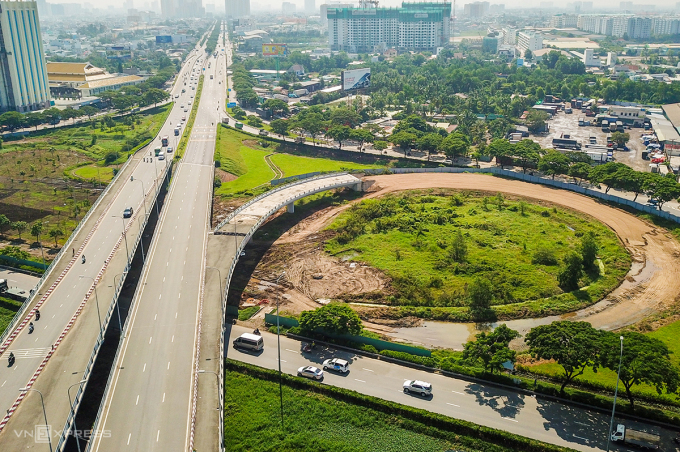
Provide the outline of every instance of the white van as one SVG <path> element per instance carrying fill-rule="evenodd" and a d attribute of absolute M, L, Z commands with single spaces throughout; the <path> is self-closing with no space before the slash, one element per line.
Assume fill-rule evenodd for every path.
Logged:
<path fill-rule="evenodd" d="M 242 335 L 234 340 L 233 343 L 234 348 L 241 348 L 254 351 L 258 351 L 262 350 L 264 345 L 263 340 L 261 336 L 249 333 L 243 333 Z"/>

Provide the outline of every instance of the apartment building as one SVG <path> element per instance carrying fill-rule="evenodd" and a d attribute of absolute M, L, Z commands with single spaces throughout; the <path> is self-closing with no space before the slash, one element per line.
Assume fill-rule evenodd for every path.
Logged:
<path fill-rule="evenodd" d="M 0 112 L 12 110 L 24 112 L 49 108 L 50 104 L 50 93 L 37 7 L 37 2 L 9 1 L 0 1 L 0 81 Z"/>
<path fill-rule="evenodd" d="M 652 19 L 652 33 L 655 35 L 673 35 L 680 34 L 680 17 L 656 17 Z"/>
<path fill-rule="evenodd" d="M 378 48 L 396 47 L 405 50 L 426 50 L 435 51 L 439 47 L 448 46 L 450 38 L 451 3 L 412 3 L 404 2 L 400 8 L 375 8 L 371 7 L 349 8 L 327 8 L 329 44 L 332 50 L 342 50 L 350 52 L 368 52 Z"/>
<path fill-rule="evenodd" d="M 490 2 L 476 2 L 470 3 L 464 5 L 463 15 L 472 18 L 480 18 L 486 16 L 489 12 L 490 6 Z"/>
<path fill-rule="evenodd" d="M 577 28 L 584 31 L 606 35 L 612 35 L 613 23 L 613 19 L 611 16 L 599 15 L 592 15 L 579 15 L 577 21 Z"/>
<path fill-rule="evenodd" d="M 517 33 L 517 42 L 516 46 L 518 51 L 519 51 L 520 55 L 524 55 L 527 50 L 534 51 L 539 50 L 543 48 L 543 38 L 541 34 L 529 31 L 522 31 Z"/>
<path fill-rule="evenodd" d="M 518 31 L 517 28 L 509 27 L 504 27 L 502 29 L 504 40 L 504 44 L 509 45 L 516 45 L 517 41 L 517 35 Z"/>
<path fill-rule="evenodd" d="M 577 26 L 578 16 L 571 14 L 559 14 L 552 16 L 549 25 L 552 28 L 574 28 Z"/>
<path fill-rule="evenodd" d="M 230 19 L 237 19 L 246 17 L 250 16 L 251 11 L 250 8 L 250 0 L 225 0 L 225 7 L 226 17 Z"/>

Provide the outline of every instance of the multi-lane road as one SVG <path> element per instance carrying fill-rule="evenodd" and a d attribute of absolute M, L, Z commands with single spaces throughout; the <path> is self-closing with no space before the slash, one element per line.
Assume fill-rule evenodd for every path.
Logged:
<path fill-rule="evenodd" d="M 186 153 L 175 174 L 161 217 L 133 305 L 127 331 L 102 408 L 97 430 L 108 433 L 97 438 L 92 444 L 91 451 L 145 450 L 186 451 L 191 443 L 198 329 L 203 283 L 205 248 L 208 233 L 213 177 L 213 162 L 216 128 L 224 97 L 224 85 L 219 82 L 226 72 L 224 53 L 219 52 L 217 57 L 210 56 L 203 61 L 201 71 L 205 74 L 201 99 Z"/>
<path fill-rule="evenodd" d="M 51 360 L 60 359 L 59 346 L 52 350 L 54 344 L 58 344 L 61 336 L 69 329 L 71 321 L 83 304 L 89 305 L 95 303 L 95 296 L 88 296 L 95 282 L 100 280 L 113 254 L 127 252 L 122 235 L 124 228 L 136 233 L 143 221 L 142 217 L 149 206 L 143 200 L 155 191 L 168 159 L 161 161 L 155 158 L 135 158 L 131 164 L 136 165 L 130 173 L 133 179 L 120 180 L 112 187 L 113 197 L 104 207 L 91 231 L 81 231 L 83 238 L 61 258 L 71 262 L 58 284 L 50 294 L 39 301 L 41 316 L 39 322 L 32 318 L 36 330 L 30 334 L 27 328 L 20 329 L 4 344 L 7 348 L 2 355 L 3 360 L 12 351 L 18 359 L 13 367 L 0 366 L 0 412 L 13 414 L 17 399 L 22 393 L 18 390 L 30 384 L 37 390 L 48 384 L 52 387 L 60 376 L 51 375 L 47 383 L 40 374 L 35 379 L 35 373 L 51 351 Z M 176 102 L 150 149 L 160 144 L 160 137 L 164 135 L 173 136 L 173 130 L 185 114 L 179 103 L 190 100 L 191 92 L 182 93 L 182 83 L 176 83 L 170 93 Z M 83 335 L 80 344 L 81 350 L 87 357 L 91 352 L 96 338 Z M 200 52 L 194 51 L 177 77 L 182 78 L 193 65 Z M 50 422 L 57 431 L 66 419 L 53 416 Z M 123 210 L 133 206 L 135 214 L 130 218 L 123 218 Z M 65 392 L 53 396 L 58 397 L 60 405 L 66 405 Z M 9 435 L 5 434 L 0 436 L 0 450 Z M 50 394 L 45 394 L 46 404 L 50 406 Z M 105 312 L 109 300 L 98 300 L 106 303 L 101 309 Z M 12 419 L 14 424 L 21 425 L 20 419 Z M 136 234 L 128 237 L 128 242 L 135 240 Z M 108 269 L 119 273 L 123 268 Z M 86 240 L 86 244 L 78 246 Z"/>

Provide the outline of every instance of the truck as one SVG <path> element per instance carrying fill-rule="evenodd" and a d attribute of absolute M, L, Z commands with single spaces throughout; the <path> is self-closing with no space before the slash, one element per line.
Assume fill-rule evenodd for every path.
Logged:
<path fill-rule="evenodd" d="M 552 145 L 554 149 L 559 149 L 559 148 L 563 149 L 580 150 L 582 145 L 576 140 L 571 138 L 569 134 L 561 134 L 560 137 L 553 138 Z"/>
<path fill-rule="evenodd" d="M 306 96 L 308 93 L 307 89 L 301 88 L 303 89 L 297 89 L 293 91 L 294 94 L 299 97 L 300 96 Z"/>
<path fill-rule="evenodd" d="M 602 120 L 601 125 L 601 130 L 604 132 L 608 132 L 609 130 L 609 121 L 605 120 Z"/>
<path fill-rule="evenodd" d="M 623 424 L 618 424 L 615 431 L 611 433 L 611 438 L 612 442 L 620 442 L 624 444 L 647 450 L 659 450 L 660 436 L 656 434 L 640 431 L 629 428 Z"/>
<path fill-rule="evenodd" d="M 156 147 L 154 150 L 154 152 L 155 156 L 159 156 L 161 153 L 161 149 L 160 147 Z"/>
<path fill-rule="evenodd" d="M 243 123 L 239 122 L 236 122 L 235 124 L 235 128 L 239 129 L 243 129 Z"/>
<path fill-rule="evenodd" d="M 168 146 L 169 138 L 168 136 L 163 136 L 161 140 L 162 144 L 163 147 Z"/>

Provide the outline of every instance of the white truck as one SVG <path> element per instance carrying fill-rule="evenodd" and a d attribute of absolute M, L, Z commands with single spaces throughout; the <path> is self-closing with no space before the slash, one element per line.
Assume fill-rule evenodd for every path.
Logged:
<path fill-rule="evenodd" d="M 611 435 L 612 442 L 620 442 L 627 445 L 647 450 L 659 450 L 660 436 L 656 434 L 639 431 L 627 427 L 623 424 L 617 424 L 616 429 Z"/>

